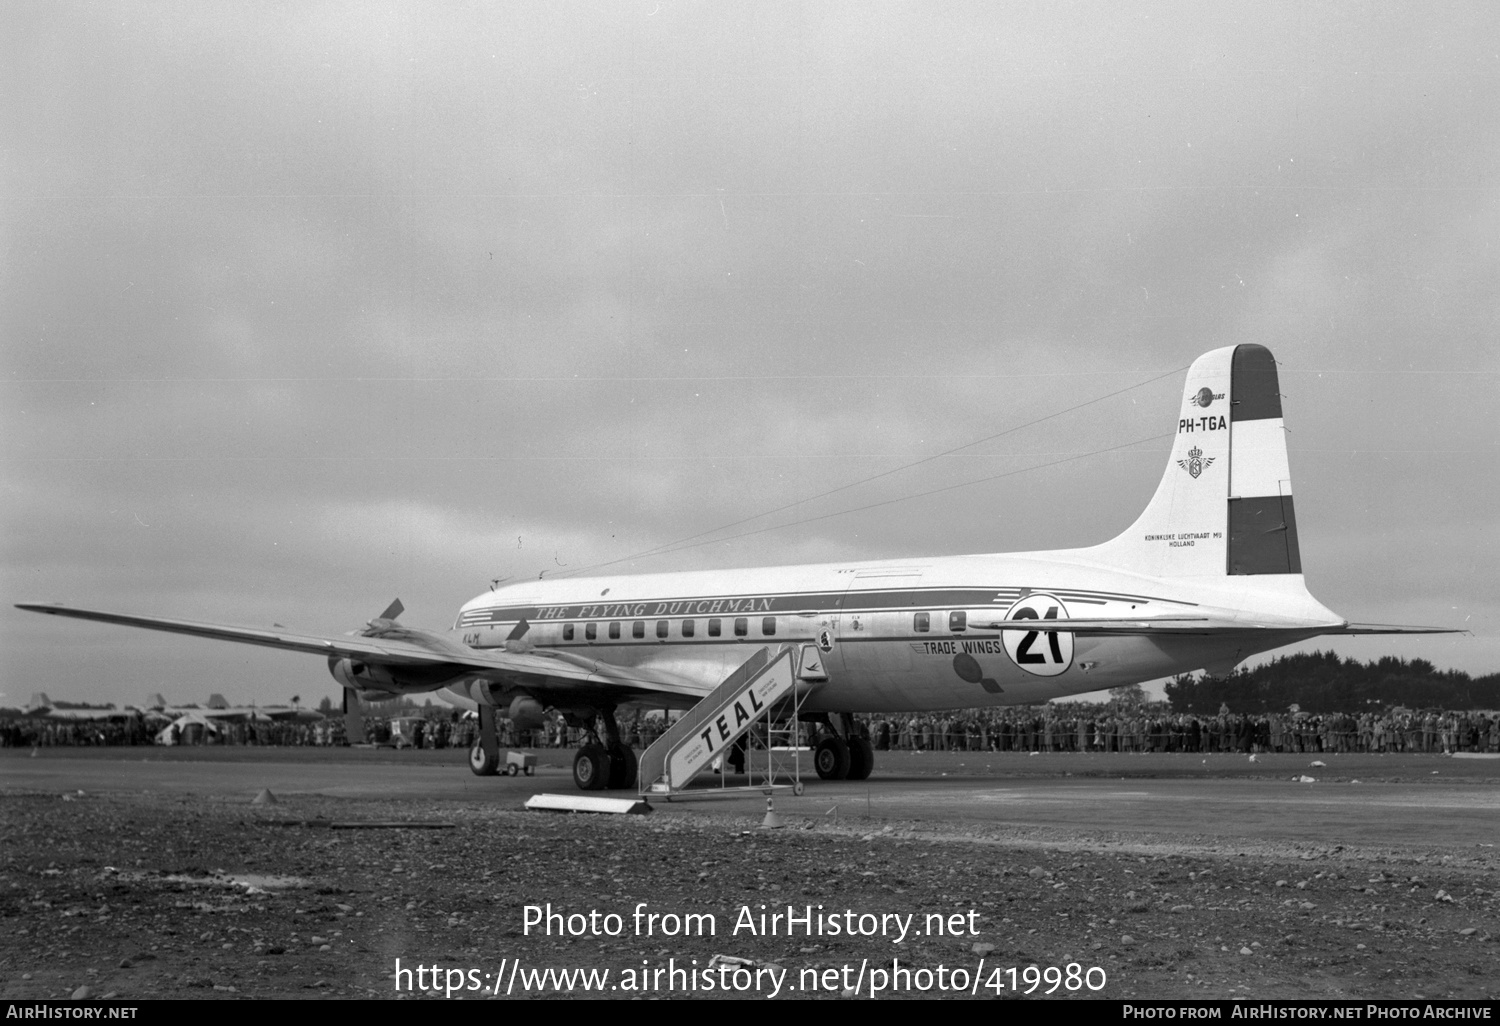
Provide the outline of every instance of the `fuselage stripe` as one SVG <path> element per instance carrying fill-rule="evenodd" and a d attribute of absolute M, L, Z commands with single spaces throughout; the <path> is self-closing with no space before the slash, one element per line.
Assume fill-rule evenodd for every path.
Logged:
<path fill-rule="evenodd" d="M 972 609 L 1013 602 L 1024 594 L 1044 590 L 1065 600 L 1103 606 L 1109 602 L 1129 602 L 1139 605 L 1160 601 L 1188 607 L 1196 603 L 1130 594 L 1012 587 L 1007 588 L 923 589 L 716 596 L 550 605 L 533 604 L 472 609 L 460 614 L 458 628 L 527 620 L 541 622 L 754 615 L 878 613 L 901 610 Z"/>

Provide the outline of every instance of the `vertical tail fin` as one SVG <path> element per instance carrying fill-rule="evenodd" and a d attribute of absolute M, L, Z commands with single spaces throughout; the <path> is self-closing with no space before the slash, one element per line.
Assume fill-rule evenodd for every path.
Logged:
<path fill-rule="evenodd" d="M 1188 372 L 1176 426 L 1176 436 L 1164 476 L 1148 506 L 1130 529 L 1093 551 L 1103 562 L 1152 576 L 1195 577 L 1301 573 L 1277 371 L 1271 352 L 1263 346 L 1248 344 L 1213 350 L 1197 359 Z"/>

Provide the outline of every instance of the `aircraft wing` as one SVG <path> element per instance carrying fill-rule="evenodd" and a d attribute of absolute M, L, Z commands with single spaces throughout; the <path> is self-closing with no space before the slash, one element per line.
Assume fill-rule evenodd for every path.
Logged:
<path fill-rule="evenodd" d="M 370 659 L 392 666 L 409 666 L 431 665 L 433 653 L 431 649 L 405 642 L 358 636 L 328 636 L 303 634 L 274 630 L 81 609 L 46 603 L 18 603 L 17 608 L 46 614 L 244 643 L 327 656 L 344 656 Z"/>
<path fill-rule="evenodd" d="M 337 658 L 348 658 L 390 668 L 393 672 L 451 670 L 453 676 L 469 674 L 497 682 L 531 688 L 545 687 L 549 692 L 577 691 L 638 694 L 663 692 L 697 698 L 710 691 L 717 682 L 707 683 L 647 668 L 623 667 L 576 655 L 540 648 L 472 648 L 431 632 L 399 628 L 400 637 L 373 637 L 361 635 L 320 635 L 74 608 L 52 603 L 20 603 L 17 608 L 46 614 L 242 643 Z"/>
<path fill-rule="evenodd" d="M 99 709 L 66 709 L 50 708 L 43 710 L 35 710 L 22 712 L 27 718 L 48 720 L 62 722 L 97 722 L 115 720 L 126 720 L 137 714 L 133 710 Z"/>
<path fill-rule="evenodd" d="M 279 708 L 262 708 L 255 711 L 259 714 L 273 721 L 290 721 L 302 723 L 316 722 L 326 719 L 324 715 L 316 710 L 303 708 L 289 709 Z"/>

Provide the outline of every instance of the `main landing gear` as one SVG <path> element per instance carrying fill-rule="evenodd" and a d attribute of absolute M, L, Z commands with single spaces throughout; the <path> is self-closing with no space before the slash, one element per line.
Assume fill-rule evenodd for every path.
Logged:
<path fill-rule="evenodd" d="M 469 764 L 472 772 L 479 776 L 489 776 L 496 775 L 498 771 L 498 754 L 493 751 L 486 751 L 482 742 L 476 741 L 469 752 Z"/>
<path fill-rule="evenodd" d="M 608 789 L 619 790 L 633 788 L 636 782 L 638 766 L 637 754 L 622 740 L 613 710 L 609 708 L 583 722 L 575 722 L 569 717 L 570 726 L 582 726 L 587 732 L 586 742 L 578 751 L 575 757 L 573 773 L 576 786 L 581 790 L 588 791 Z M 601 740 L 595 730 L 596 720 L 603 722 L 605 737 Z"/>
<path fill-rule="evenodd" d="M 568 726 L 586 730 L 586 740 L 575 756 L 573 773 L 576 786 L 583 791 L 629 789 L 635 786 L 638 770 L 637 754 L 622 740 L 612 707 L 598 712 L 587 709 L 564 713 Z M 501 762 L 496 731 L 494 706 L 482 703 L 479 707 L 479 736 L 469 752 L 470 771 L 479 776 L 492 776 L 500 772 Z M 603 739 L 597 731 L 600 720 L 603 724 Z M 510 766 L 506 771 L 514 775 L 516 767 Z"/>
<path fill-rule="evenodd" d="M 834 713 L 823 720 L 826 732 L 815 746 L 814 764 L 819 777 L 826 780 L 863 780 L 869 777 L 874 767 L 874 751 L 872 743 L 848 714 Z"/>
<path fill-rule="evenodd" d="M 581 747 L 575 757 L 573 773 L 576 786 L 581 790 L 625 789 L 633 787 L 636 779 L 638 761 L 635 751 L 622 743 L 608 745 L 592 742 Z"/>
<path fill-rule="evenodd" d="M 471 771 L 477 776 L 492 776 L 498 772 L 499 762 L 498 742 L 495 721 L 495 710 L 493 706 L 481 703 L 479 707 L 479 734 L 470 751 L 469 760 Z"/>

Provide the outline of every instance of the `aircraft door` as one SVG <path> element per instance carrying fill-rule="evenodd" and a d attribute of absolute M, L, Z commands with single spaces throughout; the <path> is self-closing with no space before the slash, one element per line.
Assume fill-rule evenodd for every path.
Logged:
<path fill-rule="evenodd" d="M 810 684 L 818 684 L 839 679 L 845 672 L 844 654 L 841 649 L 840 641 L 845 630 L 843 608 L 848 589 L 853 583 L 853 574 L 839 578 L 836 589 L 824 596 L 818 604 L 820 608 L 811 625 L 811 639 L 800 644 L 798 654 L 799 678 Z"/>

